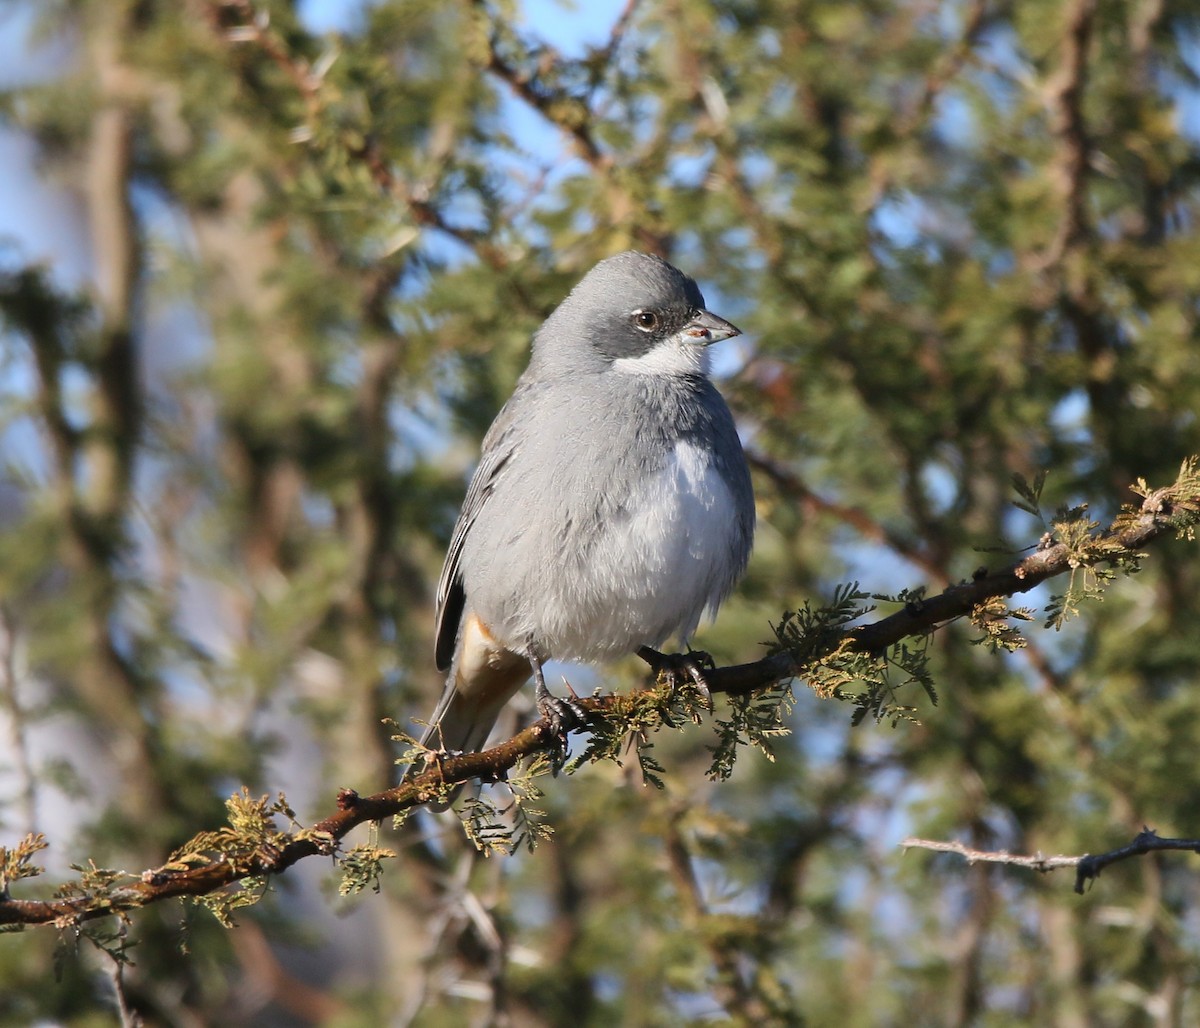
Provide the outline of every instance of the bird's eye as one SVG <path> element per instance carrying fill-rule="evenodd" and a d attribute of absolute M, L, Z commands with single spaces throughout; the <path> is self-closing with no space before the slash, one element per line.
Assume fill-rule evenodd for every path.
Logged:
<path fill-rule="evenodd" d="M 633 319 L 637 329 L 647 332 L 653 331 L 658 327 L 659 321 L 658 315 L 651 311 L 639 311 L 634 314 Z"/>

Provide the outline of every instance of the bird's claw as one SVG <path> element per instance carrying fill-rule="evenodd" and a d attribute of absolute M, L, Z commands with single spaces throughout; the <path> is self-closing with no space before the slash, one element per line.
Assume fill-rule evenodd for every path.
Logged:
<path fill-rule="evenodd" d="M 578 697 L 566 682 L 569 696 L 564 698 L 555 697 L 540 683 L 535 695 L 535 702 L 539 715 L 548 722 L 550 735 L 556 743 L 560 755 L 565 753 L 568 734 L 586 724 L 588 717 L 587 710 L 578 702 Z"/>
<path fill-rule="evenodd" d="M 655 677 L 663 679 L 670 688 L 677 689 L 686 683 L 692 686 L 704 705 L 711 710 L 712 704 L 711 693 L 704 671 L 715 669 L 715 662 L 710 654 L 704 651 L 689 649 L 687 653 L 665 654 L 643 645 L 636 654 L 649 665 Z"/>

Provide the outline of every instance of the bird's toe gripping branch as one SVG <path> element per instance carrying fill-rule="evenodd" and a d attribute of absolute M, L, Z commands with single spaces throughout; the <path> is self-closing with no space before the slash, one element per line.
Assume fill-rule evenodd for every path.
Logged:
<path fill-rule="evenodd" d="M 565 754 L 568 734 L 584 726 L 588 720 L 588 711 L 577 702 L 578 698 L 567 682 L 563 681 L 570 695 L 563 698 L 556 697 L 547 689 L 540 660 L 530 658 L 535 678 L 535 702 L 539 715 L 548 722 L 552 739 L 557 743 L 558 758 L 555 762 L 557 768 Z"/>
<path fill-rule="evenodd" d="M 637 652 L 637 656 L 648 664 L 656 679 L 662 679 L 674 690 L 686 684 L 694 688 L 701 698 L 703 705 L 711 710 L 711 693 L 706 676 L 707 671 L 715 669 L 715 663 L 711 655 L 704 651 L 688 649 L 686 653 L 665 654 L 644 645 Z"/>

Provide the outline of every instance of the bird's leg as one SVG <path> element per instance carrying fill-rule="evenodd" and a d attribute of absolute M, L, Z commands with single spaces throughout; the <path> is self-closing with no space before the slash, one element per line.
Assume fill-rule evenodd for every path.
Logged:
<path fill-rule="evenodd" d="M 650 666 L 655 678 L 663 677 L 671 688 L 678 688 L 684 678 L 692 684 L 706 707 L 712 709 L 711 692 L 704 674 L 706 670 L 715 669 L 715 663 L 711 655 L 704 651 L 694 650 L 685 642 L 687 653 L 664 654 L 646 645 L 637 650 L 637 656 L 642 659 Z"/>
<path fill-rule="evenodd" d="M 587 720 L 587 711 L 576 702 L 577 698 L 568 683 L 569 698 L 563 699 L 553 696 L 546 686 L 541 660 L 531 649 L 525 654 L 531 665 L 535 679 L 535 704 L 539 714 L 548 721 L 553 735 L 558 742 L 560 748 L 565 750 L 568 733 L 584 725 Z"/>

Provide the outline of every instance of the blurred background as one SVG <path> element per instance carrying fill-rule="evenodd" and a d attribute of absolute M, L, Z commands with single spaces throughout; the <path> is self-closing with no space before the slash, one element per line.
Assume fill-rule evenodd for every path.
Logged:
<path fill-rule="evenodd" d="M 432 659 L 432 589 L 481 436 L 524 366 L 531 332 L 595 260 L 629 246 L 661 253 L 700 280 L 711 308 L 744 328 L 716 363 L 754 467 L 760 526 L 748 579 L 698 643 L 723 663 L 756 659 L 782 614 L 854 580 L 869 592 L 945 586 L 1034 545 L 1046 525 L 1013 505 L 1012 475 L 1049 471 L 1042 506 L 1085 502 L 1101 522 L 1116 513 L 1138 476 L 1164 486 L 1200 444 L 1200 150 L 1200 4 L 1173 0 L 870 0 L 290 3 L 279 0 L 3 0 L 0 10 L 0 845 L 44 831 L 46 878 L 13 889 L 37 897 L 88 861 L 137 873 L 200 830 L 220 826 L 230 792 L 284 793 L 305 823 L 330 813 L 339 786 L 375 793 L 396 777 L 390 717 L 411 730 L 440 690 Z M 1123 863 L 1078 897 L 1071 879 L 898 849 L 909 833 L 1022 852 L 1093 853 L 1125 843 L 1146 823 L 1168 836 L 1200 836 L 1200 607 L 1196 548 L 1168 540 L 1058 632 L 1035 620 L 1019 653 L 993 655 L 969 625 L 949 625 L 928 640 L 938 704 L 917 687 L 898 694 L 915 720 L 851 725 L 852 705 L 797 692 L 774 762 L 747 751 L 729 783 L 708 781 L 712 724 L 655 738 L 666 789 L 653 790 L 610 763 L 546 782 L 551 840 L 509 858 L 479 858 L 450 814 L 379 834 L 393 851 L 379 892 L 341 900 L 329 860 L 310 859 L 287 873 L 229 931 L 193 905 L 164 903 L 129 918 L 124 1020 L 155 1025 L 668 1024 L 1190 1025 L 1200 1021 L 1200 864 L 1186 853 Z M 119 1020 L 108 923 L 83 934 L 44 928 L 0 937 L 0 1024 L 101 1025 Z M 577 687 L 633 688 L 645 670 L 632 660 L 599 672 L 568 669 Z M 1022 600 L 1043 608 L 1066 581 Z"/>

